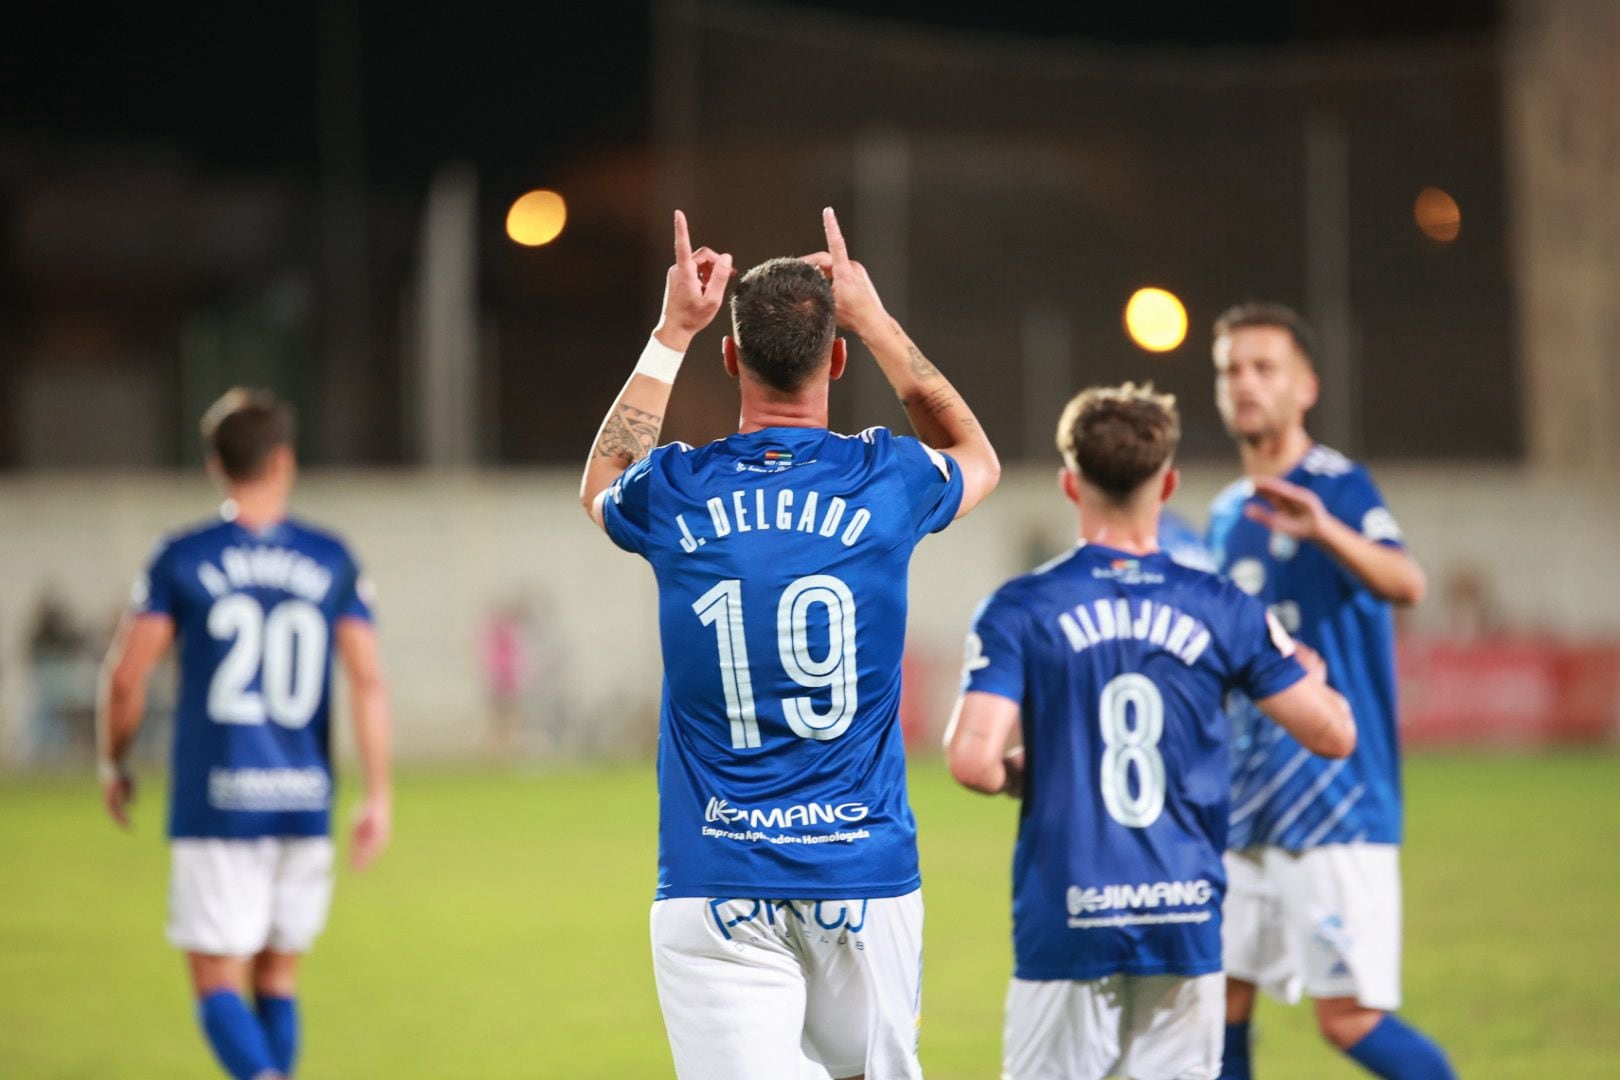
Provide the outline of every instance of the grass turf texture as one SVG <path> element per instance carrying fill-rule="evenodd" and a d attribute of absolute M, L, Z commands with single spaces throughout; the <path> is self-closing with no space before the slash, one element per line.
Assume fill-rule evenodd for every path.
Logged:
<path fill-rule="evenodd" d="M 306 968 L 303 1077 L 663 1077 L 671 1074 L 648 961 L 647 916 L 653 878 L 655 798 L 650 768 L 535 774 L 509 772 L 407 773 L 399 782 L 395 846 L 371 874 L 340 877 L 332 923 Z M 1463 1075 L 1480 1078 L 1613 1076 L 1620 1057 L 1620 929 L 1620 819 L 1613 789 L 1620 758 L 1611 753 L 1528 758 L 1419 757 L 1408 766 L 1406 1014 L 1446 1045 Z M 166 874 L 158 784 L 148 784 L 134 836 L 121 835 L 102 817 L 90 781 L 10 776 L 0 783 L 0 1077 L 217 1077 L 196 1028 L 180 961 L 162 940 Z M 929 1077 L 980 1080 L 997 1075 L 1002 999 L 1010 964 L 1007 872 L 1016 808 L 955 789 L 936 760 L 912 766 L 913 797 L 920 820 L 927 906 L 923 1056 Z M 1257 1075 L 1270 1078 L 1363 1076 L 1316 1042 L 1308 1010 L 1266 1003 L 1260 1012 Z"/>

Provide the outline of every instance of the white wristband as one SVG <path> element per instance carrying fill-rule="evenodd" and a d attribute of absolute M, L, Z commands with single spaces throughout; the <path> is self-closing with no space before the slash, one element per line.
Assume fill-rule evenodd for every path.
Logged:
<path fill-rule="evenodd" d="M 673 385 L 684 357 L 684 352 L 677 351 L 659 342 L 654 335 L 650 337 L 635 367 L 633 372 Z"/>
<path fill-rule="evenodd" d="M 106 758 L 97 758 L 97 770 L 98 780 L 103 784 L 119 780 L 125 776 L 124 770 L 118 763 Z"/>

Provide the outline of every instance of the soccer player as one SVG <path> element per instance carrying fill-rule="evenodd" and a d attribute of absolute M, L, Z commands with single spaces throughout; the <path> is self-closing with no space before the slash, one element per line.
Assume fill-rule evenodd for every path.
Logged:
<path fill-rule="evenodd" d="M 1285 1001 L 1313 997 L 1320 1031 L 1330 1043 L 1377 1076 L 1412 1080 L 1453 1076 L 1442 1049 L 1398 1018 L 1401 906 L 1398 858 L 1402 818 L 1391 603 L 1416 604 L 1425 592 L 1425 575 L 1403 544 L 1400 529 L 1365 468 L 1311 439 L 1304 421 L 1318 394 L 1310 329 L 1292 310 L 1277 304 L 1244 304 L 1226 311 L 1214 325 L 1216 405 L 1240 451 L 1246 478 L 1223 491 L 1212 507 L 1210 546 L 1222 574 L 1269 606 L 1288 630 L 1324 657 L 1330 682 L 1349 699 L 1361 730 L 1356 752 L 1344 762 L 1323 762 L 1306 754 L 1291 735 L 1240 705 L 1233 712 L 1237 738 L 1226 906 L 1227 1078 L 1250 1077 L 1249 1028 L 1257 985 Z"/>
<path fill-rule="evenodd" d="M 355 868 L 365 868 L 384 848 L 390 835 L 389 717 L 367 587 L 343 541 L 286 515 L 295 473 L 292 410 L 268 393 L 235 389 L 214 404 L 201 421 L 209 471 L 228 494 L 218 519 L 169 536 L 159 545 L 141 579 L 107 659 L 100 711 L 100 773 L 106 809 L 126 829 L 135 785 L 123 762 L 145 713 L 148 678 L 170 645 L 178 640 L 180 691 L 175 717 L 168 830 L 172 865 L 168 938 L 186 954 L 202 1027 L 225 1072 L 239 1080 L 292 1076 L 298 1045 L 297 975 L 299 960 L 325 924 L 332 888 L 333 845 L 328 837 L 332 789 L 329 718 L 331 658 L 337 652 L 348 676 L 365 793 L 350 852 Z"/>
<path fill-rule="evenodd" d="M 722 360 L 742 392 L 739 432 L 701 447 L 656 444 L 675 375 L 690 341 L 718 313 L 732 269 L 731 256 L 690 246 L 685 217 L 675 213 L 675 262 L 668 272 L 662 320 L 602 426 L 583 475 L 582 503 L 615 544 L 648 560 L 657 578 L 664 667 L 659 749 L 660 873 L 650 921 L 656 982 L 678 1076 L 686 1080 L 757 1080 L 798 1076 L 805 1053 L 836 1077 L 917 1078 L 922 902 L 898 711 L 909 558 L 916 543 L 979 504 L 1000 477 L 996 454 L 960 395 L 887 313 L 863 267 L 850 259 L 833 211 L 823 211 L 827 251 L 757 265 L 738 280 Z M 847 355 L 839 325 L 865 341 L 907 412 L 920 440 L 875 427 L 849 437 L 827 430 L 829 383 L 843 374 Z"/>
<path fill-rule="evenodd" d="M 1000 587 L 981 608 L 968 639 L 963 689 L 946 740 L 952 776 L 971 789 L 1023 798 L 1013 872 L 1015 974 L 1007 997 L 1003 1075 L 1010 1080 L 1095 1080 L 1114 1075 L 1142 1080 L 1213 1080 L 1221 1068 L 1223 983 L 1220 973 L 1222 862 L 1228 811 L 1230 743 L 1221 699 L 1229 689 L 1241 689 L 1314 752 L 1342 758 L 1355 743 L 1355 726 L 1345 700 L 1327 686 L 1315 657 L 1296 646 L 1259 603 L 1210 573 L 1182 566 L 1158 548 L 1159 513 L 1179 482 L 1171 461 L 1180 433 L 1174 398 L 1129 385 L 1085 390 L 1068 404 L 1058 427 L 1062 493 L 1078 507 L 1080 543 L 1072 552 Z M 1016 732 L 1021 747 L 1006 753 Z"/>

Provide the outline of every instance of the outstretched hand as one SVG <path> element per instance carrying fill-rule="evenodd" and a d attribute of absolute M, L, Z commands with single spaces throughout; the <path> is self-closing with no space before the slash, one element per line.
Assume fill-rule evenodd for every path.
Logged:
<path fill-rule="evenodd" d="M 847 245 L 833 209 L 828 206 L 822 214 L 828 248 L 802 257 L 817 268 L 832 281 L 838 325 L 863 337 L 888 325 L 888 315 L 864 266 L 849 258 Z"/>
<path fill-rule="evenodd" d="M 1316 493 L 1307 488 L 1274 478 L 1260 478 L 1254 481 L 1255 493 L 1265 504 L 1251 503 L 1244 508 L 1246 516 L 1273 531 L 1280 532 L 1299 539 L 1311 540 L 1320 536 L 1326 524 L 1328 513 Z"/>
<path fill-rule="evenodd" d="M 706 246 L 693 250 L 684 213 L 677 209 L 674 213 L 674 263 L 667 272 L 662 317 L 653 334 L 665 345 L 682 352 L 688 348 L 692 338 L 712 321 L 723 303 L 726 287 L 733 273 L 733 260 L 730 254 L 717 253 Z"/>

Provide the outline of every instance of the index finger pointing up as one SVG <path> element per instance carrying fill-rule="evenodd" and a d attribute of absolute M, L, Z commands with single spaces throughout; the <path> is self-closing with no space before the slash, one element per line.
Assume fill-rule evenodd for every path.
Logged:
<path fill-rule="evenodd" d="M 828 251 L 832 256 L 835 263 L 848 261 L 848 255 L 847 246 L 835 214 L 831 206 L 823 209 L 823 222 L 828 245 Z"/>
<path fill-rule="evenodd" d="M 684 213 L 677 208 L 674 212 L 674 252 L 676 264 L 684 266 L 692 261 L 692 251 L 687 222 Z"/>

